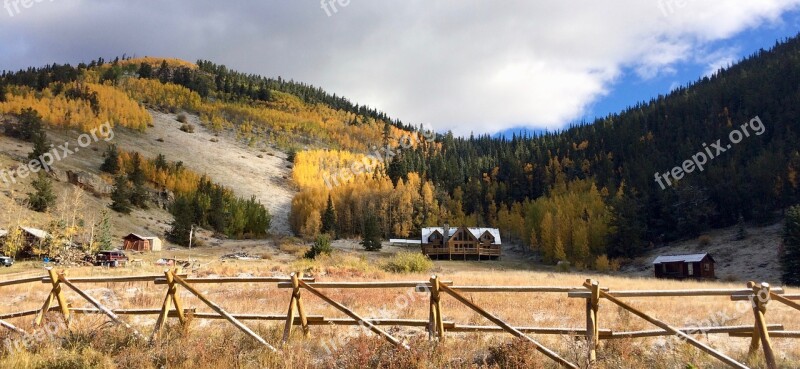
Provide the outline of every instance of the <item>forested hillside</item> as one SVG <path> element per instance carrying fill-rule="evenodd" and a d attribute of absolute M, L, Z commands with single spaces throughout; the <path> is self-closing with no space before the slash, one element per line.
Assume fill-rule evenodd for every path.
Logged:
<path fill-rule="evenodd" d="M 567 260 L 586 268 L 619 257 L 634 257 L 647 249 L 678 239 L 695 237 L 712 227 L 725 227 L 740 222 L 769 222 L 787 207 L 800 201 L 798 126 L 800 93 L 800 40 L 795 38 L 760 51 L 731 68 L 624 111 L 555 133 L 513 138 L 465 137 L 424 132 L 383 113 L 303 83 L 240 73 L 208 61 L 189 62 L 154 58 L 99 60 L 77 66 L 55 65 L 15 72 L 4 72 L 0 81 L 0 113 L 18 114 L 32 106 L 51 125 L 86 130 L 106 120 L 136 130 L 146 130 L 150 121 L 144 108 L 195 113 L 210 130 L 232 132 L 251 145 L 267 143 L 288 151 L 295 162 L 293 177 L 299 191 L 292 204 L 291 225 L 296 234 L 311 238 L 324 231 L 341 236 L 360 236 L 367 219 L 376 219 L 384 237 L 416 237 L 421 226 L 441 224 L 500 227 L 505 238 L 528 244 L 548 262 Z M 710 153 L 702 169 L 674 177 L 666 185 L 655 178 L 692 159 L 700 152 Z M 201 185 L 193 179 L 187 199 L 195 203 L 208 200 L 208 194 L 194 196 Z M 748 135 L 727 149 L 731 131 L 749 129 Z M 205 225 L 221 221 L 207 218 L 199 209 L 195 219 Z M 147 176 L 152 184 L 164 185 L 155 171 Z M 711 148 L 720 140 L 723 150 L 711 156 Z M 763 131 L 751 123 L 757 117 Z"/>
<path fill-rule="evenodd" d="M 413 236 L 421 225 L 444 223 L 502 227 L 506 237 L 516 238 L 541 251 L 546 261 L 569 260 L 589 267 L 606 254 L 612 257 L 632 257 L 651 247 L 678 239 L 695 237 L 711 227 L 730 226 L 741 220 L 761 223 L 773 220 L 777 212 L 800 201 L 798 126 L 800 93 L 800 42 L 797 38 L 776 44 L 771 51 L 762 50 L 729 69 L 613 115 L 557 133 L 507 139 L 485 136 L 464 138 L 448 135 L 400 152 L 384 168 L 391 181 L 375 176 L 357 176 L 355 182 L 337 186 L 331 191 L 338 217 L 338 229 L 345 234 L 357 234 L 366 214 L 377 213 L 387 236 Z M 757 116 L 765 129 L 759 134 L 748 125 L 750 135 L 707 162 L 703 167 L 662 189 L 653 174 L 669 172 L 719 140 L 725 145 L 732 130 L 739 130 Z M 318 187 L 305 189 L 296 199 L 297 221 L 314 218 L 325 210 L 327 191 Z M 314 228 L 296 224 L 297 231 L 314 232 Z M 307 160 L 299 157 L 298 168 Z"/>

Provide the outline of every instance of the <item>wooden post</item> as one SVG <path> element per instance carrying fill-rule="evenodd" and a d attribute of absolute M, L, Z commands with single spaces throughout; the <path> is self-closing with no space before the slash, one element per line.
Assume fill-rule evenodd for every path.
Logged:
<path fill-rule="evenodd" d="M 750 369 L 742 364 L 720 352 L 704 344 L 678 329 L 669 325 L 642 312 L 623 302 L 613 295 L 599 289 L 600 297 L 604 298 L 637 316 L 680 338 L 690 344 L 705 352 L 730 366 L 734 368 L 743 369 Z M 591 288 L 591 285 L 585 283 L 583 287 Z"/>
<path fill-rule="evenodd" d="M 181 324 L 185 324 L 186 320 L 185 313 L 183 309 L 182 304 L 177 294 L 177 287 L 174 278 L 175 275 L 179 273 L 177 269 L 169 269 L 164 272 L 168 286 L 167 292 L 158 318 L 156 324 L 156 325 L 150 338 L 151 341 L 156 338 L 165 325 L 173 305 L 174 305 L 177 314 Z"/>
<path fill-rule="evenodd" d="M 401 347 L 409 351 L 409 346 L 402 343 L 401 341 L 382 330 L 369 321 L 363 318 L 343 305 L 329 298 L 315 288 L 303 281 L 298 279 L 299 285 L 326 302 L 338 310 L 355 320 L 361 325 L 366 327 L 375 333 L 383 337 L 388 341 L 397 347 Z"/>
<path fill-rule="evenodd" d="M 44 315 L 50 311 L 54 301 L 58 301 L 60 309 L 68 327 L 69 325 L 71 316 L 68 304 L 62 292 L 61 283 L 59 276 L 51 267 L 48 272 L 52 286 L 51 291 L 44 303 L 42 309 L 35 319 L 34 324 L 35 327 L 42 326 Z M 61 276 L 65 276 L 67 272 L 62 271 Z"/>
<path fill-rule="evenodd" d="M 765 359 L 768 369 L 777 369 L 776 363 L 767 325 L 765 320 L 766 306 L 770 299 L 770 286 L 767 282 L 760 285 L 750 281 L 747 286 L 753 290 L 752 302 L 755 324 L 749 352 L 751 356 L 755 354 L 759 348 L 759 342 L 763 348 Z"/>
<path fill-rule="evenodd" d="M 298 313 L 303 331 L 304 337 L 308 337 L 309 333 L 309 327 L 307 318 L 301 296 L 301 291 L 299 281 L 302 277 L 302 272 L 298 277 L 298 273 L 292 273 L 291 276 L 293 289 L 290 301 L 289 308 L 285 325 L 283 340 L 284 345 L 288 341 L 294 324 L 295 310 Z"/>
<path fill-rule="evenodd" d="M 127 323 L 123 321 L 112 311 L 101 304 L 96 300 L 78 288 L 67 279 L 63 273 L 57 276 L 57 277 L 62 283 L 66 285 L 83 298 L 93 305 L 99 310 L 112 319 L 116 323 L 124 326 L 128 329 L 132 331 L 136 337 L 140 338 L 144 338 L 137 330 Z"/>
<path fill-rule="evenodd" d="M 599 305 L 599 282 L 587 278 L 586 284 L 590 286 L 589 289 L 591 293 L 590 297 L 586 299 L 586 309 L 587 329 L 586 334 L 587 340 L 587 344 L 589 351 L 589 355 L 588 359 L 590 368 L 596 364 L 596 351 L 599 341 L 598 313 Z"/>
<path fill-rule="evenodd" d="M 429 336 L 432 340 L 435 337 L 442 341 L 444 340 L 444 327 L 440 299 L 440 283 L 437 276 L 435 275 L 430 278 L 431 287 L 430 308 Z"/>
<path fill-rule="evenodd" d="M 174 280 L 199 299 L 216 312 L 222 316 L 236 327 L 246 334 L 250 336 L 269 349 L 274 352 L 278 351 L 265 340 L 219 306 L 209 300 L 203 295 L 179 276 L 177 275 L 173 275 Z"/>
<path fill-rule="evenodd" d="M 28 333 L 12 324 L 0 319 L 0 326 L 6 328 L 24 336 Z"/>
<path fill-rule="evenodd" d="M 534 345 L 535 349 L 564 367 L 575 369 L 579 368 L 578 366 L 568 361 L 560 356 L 555 352 L 547 348 L 536 341 L 492 314 L 482 309 L 466 298 L 446 285 L 439 285 L 440 289 L 492 322 L 516 337 L 524 339 Z"/>

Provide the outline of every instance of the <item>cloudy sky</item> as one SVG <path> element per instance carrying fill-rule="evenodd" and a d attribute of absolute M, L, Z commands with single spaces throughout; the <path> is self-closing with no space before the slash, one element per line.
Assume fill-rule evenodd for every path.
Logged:
<path fill-rule="evenodd" d="M 18 0 L 4 0 L 5 9 L 0 9 L 0 69 L 15 69 L 54 62 L 77 62 L 119 55 L 173 56 L 189 60 L 208 59 L 241 71 L 304 81 L 377 108 L 410 124 L 428 124 L 439 131 L 452 130 L 458 134 L 493 133 L 518 127 L 557 129 L 572 123 L 607 114 L 691 81 L 800 31 L 800 0 L 590 0 L 552 1 L 403 0 L 260 0 L 256 1 L 180 0 L 34 0 L 28 9 Z"/>

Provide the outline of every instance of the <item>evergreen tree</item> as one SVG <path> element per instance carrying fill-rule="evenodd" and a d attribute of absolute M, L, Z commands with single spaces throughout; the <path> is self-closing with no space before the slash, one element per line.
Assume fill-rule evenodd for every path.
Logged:
<path fill-rule="evenodd" d="M 192 227 L 194 223 L 191 200 L 183 196 L 177 197 L 172 205 L 171 212 L 174 216 L 174 219 L 171 230 L 167 233 L 167 237 L 170 241 L 183 246 L 188 246 Z"/>
<path fill-rule="evenodd" d="M 747 232 L 745 223 L 744 218 L 741 214 L 737 222 L 737 227 L 736 240 L 742 240 L 746 239 L 748 235 Z"/>
<path fill-rule="evenodd" d="M 147 199 L 148 193 L 145 187 L 146 178 L 142 166 L 140 153 L 136 152 L 132 158 L 132 167 L 131 171 L 128 175 L 128 178 L 131 182 L 133 187 L 131 191 L 130 200 L 132 205 L 145 209 L 147 208 Z"/>
<path fill-rule="evenodd" d="M 321 232 L 325 234 L 329 234 L 336 235 L 336 215 L 331 196 L 329 194 L 326 209 L 322 216 L 322 221 Z"/>
<path fill-rule="evenodd" d="M 108 148 L 104 155 L 104 160 L 100 168 L 101 171 L 109 173 L 114 175 L 118 174 L 120 169 L 119 160 L 119 152 L 116 146 L 112 144 Z"/>
<path fill-rule="evenodd" d="M 113 249 L 113 245 L 110 215 L 106 209 L 103 209 L 101 213 L 101 219 L 97 226 L 97 244 L 100 250 L 107 251 Z"/>
<path fill-rule="evenodd" d="M 153 74 L 153 70 L 152 66 L 148 63 L 142 62 L 144 63 L 141 63 L 137 73 L 138 73 L 140 78 L 151 78 Z"/>
<path fill-rule="evenodd" d="M 382 248 L 380 231 L 378 221 L 374 215 L 371 214 L 366 217 L 364 225 L 364 230 L 362 234 L 362 240 L 360 243 L 366 251 L 378 251 Z"/>
<path fill-rule="evenodd" d="M 318 256 L 323 254 L 327 255 L 331 254 L 333 250 L 331 246 L 331 241 L 329 236 L 325 234 L 320 234 L 316 239 L 310 250 L 309 248 L 304 257 L 308 259 L 314 259 Z"/>
<path fill-rule="evenodd" d="M 38 128 L 31 128 L 36 130 L 31 131 L 31 141 L 33 144 L 33 151 L 28 155 L 28 159 L 39 161 L 41 167 L 45 168 L 45 163 L 42 162 L 41 157 L 50 150 L 50 144 L 47 138 L 46 132 L 42 125 L 38 125 Z"/>
<path fill-rule="evenodd" d="M 28 141 L 32 141 L 35 134 L 43 131 L 43 125 L 42 118 L 37 111 L 31 108 L 27 108 L 22 111 L 18 117 L 19 121 L 19 128 L 11 134 L 22 140 Z"/>
<path fill-rule="evenodd" d="M 800 286 L 800 205 L 790 208 L 787 212 L 784 229 L 783 241 L 780 252 L 779 257 L 782 269 L 782 279 L 785 284 L 795 286 Z"/>
<path fill-rule="evenodd" d="M 156 169 L 161 170 L 167 170 L 169 167 L 168 163 L 165 156 L 164 155 L 159 153 L 154 161 L 154 165 Z"/>
<path fill-rule="evenodd" d="M 112 204 L 110 205 L 111 209 L 117 212 L 125 214 L 130 214 L 132 205 L 130 200 L 131 194 L 131 189 L 127 178 L 123 175 L 119 175 L 115 177 L 115 183 L 111 194 Z"/>
<path fill-rule="evenodd" d="M 635 198 L 625 195 L 621 195 L 612 200 L 613 215 L 610 224 L 612 230 L 608 237 L 608 256 L 613 258 L 622 257 L 633 257 L 643 252 L 645 243 L 644 238 L 646 233 L 647 227 L 642 218 L 642 214 L 643 210 L 641 205 Z"/>
<path fill-rule="evenodd" d="M 29 194 L 28 203 L 31 209 L 38 212 L 44 212 L 46 211 L 55 204 L 56 197 L 53 192 L 51 180 L 45 172 L 40 171 L 36 179 L 32 182 L 32 186 L 35 192 Z"/>

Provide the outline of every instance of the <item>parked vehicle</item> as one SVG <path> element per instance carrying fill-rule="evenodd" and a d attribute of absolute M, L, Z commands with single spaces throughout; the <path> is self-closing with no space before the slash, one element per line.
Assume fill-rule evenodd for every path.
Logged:
<path fill-rule="evenodd" d="M 0 266 L 11 267 L 14 263 L 14 259 L 10 257 L 0 256 Z"/>
<path fill-rule="evenodd" d="M 129 259 L 124 252 L 120 251 L 102 251 L 97 254 L 95 258 L 94 265 L 99 266 L 116 267 L 120 267 L 124 266 L 128 263 Z"/>

